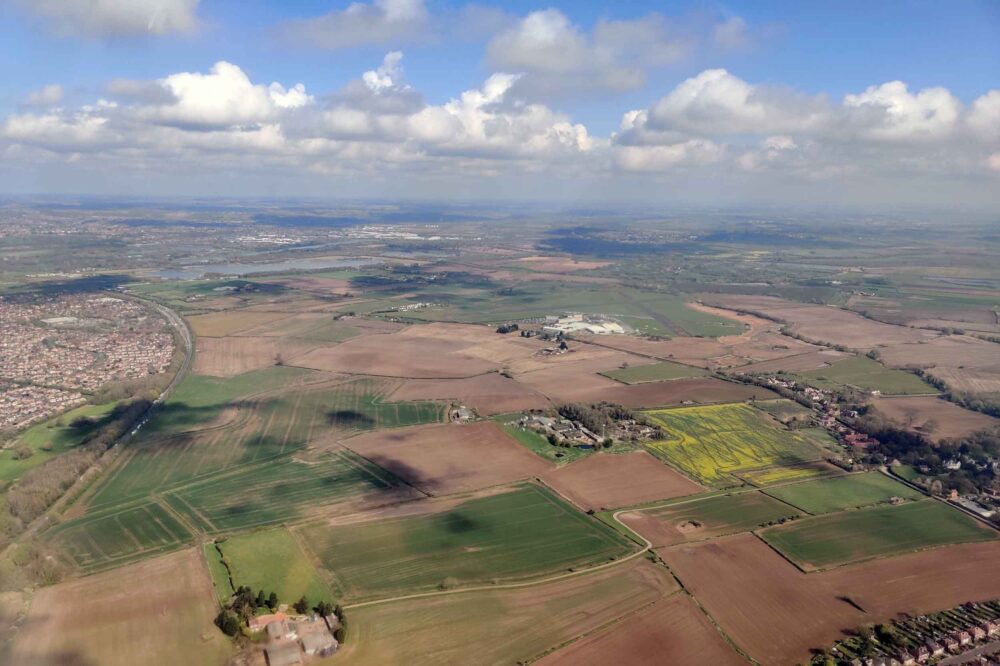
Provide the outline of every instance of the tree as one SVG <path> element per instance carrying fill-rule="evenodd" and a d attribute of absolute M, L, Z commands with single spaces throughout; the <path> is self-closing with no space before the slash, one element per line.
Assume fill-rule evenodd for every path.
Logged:
<path fill-rule="evenodd" d="M 323 617 L 327 617 L 333 613 L 333 606 L 327 601 L 320 601 L 314 608 L 317 614 Z"/>
<path fill-rule="evenodd" d="M 282 366 L 284 365 L 284 361 L 283 356 L 279 353 L 277 353 L 274 358 L 274 364 L 277 366 Z"/>
<path fill-rule="evenodd" d="M 260 589 L 257 594 L 255 602 L 257 607 L 263 607 L 266 603 L 266 598 L 264 590 Z"/>
<path fill-rule="evenodd" d="M 267 600 L 267 606 L 272 610 L 276 609 L 278 605 L 278 597 L 276 593 L 272 591 L 269 596 Z"/>
<path fill-rule="evenodd" d="M 221 631 L 228 636 L 236 636 L 240 630 L 240 620 L 233 611 L 224 609 L 216 617 L 215 622 Z"/>
<path fill-rule="evenodd" d="M 338 644 L 343 644 L 345 637 L 345 631 L 343 627 L 339 627 L 334 633 L 334 637 Z"/>
<path fill-rule="evenodd" d="M 309 609 L 309 603 L 306 597 L 303 595 L 299 600 L 294 603 L 293 607 L 297 613 L 302 614 L 306 613 Z"/>

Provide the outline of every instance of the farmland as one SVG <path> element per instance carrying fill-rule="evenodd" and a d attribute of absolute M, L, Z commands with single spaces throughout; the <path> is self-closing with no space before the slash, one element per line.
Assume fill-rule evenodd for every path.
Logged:
<path fill-rule="evenodd" d="M 745 492 L 737 494 L 715 496 L 702 499 L 694 498 L 655 508 L 629 512 L 620 515 L 621 521 L 657 546 L 693 541 L 753 530 L 759 527 L 801 515 L 797 509 L 759 492 Z"/>
<path fill-rule="evenodd" d="M 708 373 L 703 369 L 671 362 L 661 362 L 652 364 L 635 366 L 602 372 L 606 376 L 626 384 L 633 384 L 704 376 Z"/>
<path fill-rule="evenodd" d="M 542 477 L 544 482 L 585 510 L 599 510 L 639 504 L 661 499 L 694 494 L 703 489 L 644 451 L 636 451 L 622 454 L 598 454 L 548 473 Z"/>
<path fill-rule="evenodd" d="M 388 596 L 397 592 L 488 582 L 492 580 L 522 579 L 600 562 L 626 554 L 631 547 L 618 533 L 576 511 L 546 490 L 530 484 L 508 492 L 472 499 L 438 514 L 387 520 L 366 524 L 331 526 L 316 524 L 302 528 L 301 534 L 306 544 L 332 574 L 347 599 Z"/>
<path fill-rule="evenodd" d="M 839 468 L 824 461 L 815 461 L 794 465 L 769 467 L 741 472 L 738 476 L 745 481 L 759 487 L 779 483 L 812 479 L 839 475 L 845 473 Z"/>
<path fill-rule="evenodd" d="M 868 391 L 878 391 L 885 395 L 928 394 L 936 393 L 935 389 L 913 374 L 905 371 L 888 368 L 873 360 L 863 356 L 857 356 L 838 361 L 829 367 L 800 373 L 807 382 L 815 384 L 820 388 L 828 388 L 832 385 L 841 384 Z"/>
<path fill-rule="evenodd" d="M 217 611 L 215 597 L 197 550 L 193 549 L 46 588 L 37 592 L 9 656 L 11 663 L 53 666 L 64 664 L 106 664 L 110 666 L 130 666 L 139 663 L 155 666 L 168 666 L 178 663 L 200 664 L 223 663 L 233 651 L 231 643 L 215 629 L 212 621 Z"/>
<path fill-rule="evenodd" d="M 740 483 L 731 474 L 743 470 L 779 464 L 795 464 L 819 458 L 819 449 L 803 435 L 782 429 L 778 424 L 750 406 L 742 404 L 726 404 L 714 406 L 688 407 L 646 412 L 650 419 L 659 425 L 666 435 L 664 439 L 652 441 L 647 444 L 650 450 L 701 483 L 715 487 L 723 487 Z"/>
<path fill-rule="evenodd" d="M 826 513 L 888 502 L 893 497 L 912 500 L 923 498 L 922 494 L 878 472 L 868 472 L 784 486 L 765 491 L 770 495 L 812 514 Z"/>
<path fill-rule="evenodd" d="M 335 659 L 351 665 L 372 666 L 393 663 L 420 664 L 473 663 L 493 666 L 531 659 L 578 637 L 640 610 L 676 591 L 678 586 L 664 569 L 638 558 L 624 564 L 585 576 L 573 577 L 519 589 L 477 591 L 461 594 L 410 600 L 348 609 L 350 620 L 347 641 Z"/>
<path fill-rule="evenodd" d="M 933 397 L 901 397 L 897 398 L 880 398 L 873 400 L 871 404 L 877 412 L 894 422 L 900 427 L 923 434 L 934 441 L 965 436 L 975 431 L 993 428 L 1000 425 L 1000 420 L 985 414 L 964 409 L 941 398 Z"/>
<path fill-rule="evenodd" d="M 279 528 L 252 532 L 227 538 L 216 543 L 206 544 L 205 553 L 208 561 L 219 560 L 219 550 L 224 557 L 236 586 L 247 586 L 255 591 L 263 589 L 268 593 L 274 591 L 281 602 L 290 604 L 304 596 L 313 603 L 332 599 L 330 591 L 294 538 L 287 530 Z M 213 581 L 222 598 L 226 598 L 233 592 L 225 568 L 212 566 Z"/>
<path fill-rule="evenodd" d="M 948 544 L 990 540 L 997 538 L 996 532 L 984 527 L 961 512 L 935 500 L 923 500 L 896 506 L 882 506 L 861 510 L 829 514 L 763 530 L 760 535 L 771 545 L 806 571 L 829 568 L 857 561 Z"/>

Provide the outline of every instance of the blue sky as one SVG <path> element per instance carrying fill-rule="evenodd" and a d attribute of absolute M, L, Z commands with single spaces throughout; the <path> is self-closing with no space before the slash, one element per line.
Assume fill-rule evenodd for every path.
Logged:
<path fill-rule="evenodd" d="M 476 178 L 502 177 L 506 170 L 565 171 L 561 160 L 507 149 L 487 135 L 474 141 L 468 124 L 450 145 L 434 132 L 430 148 L 424 126 L 411 135 L 399 127 L 445 111 L 460 123 L 478 122 L 462 111 L 442 106 L 498 74 L 517 75 L 500 96 L 475 107 L 493 122 L 511 122 L 505 107 L 518 106 L 516 122 L 529 126 L 511 142 L 548 141 L 561 150 L 569 140 L 595 158 L 589 177 L 600 179 L 625 163 L 649 175 L 678 166 L 670 181 L 695 177 L 711 192 L 711 178 L 740 176 L 798 158 L 768 182 L 774 191 L 780 178 L 816 178 L 820 171 L 843 178 L 877 167 L 879 178 L 901 179 L 916 162 L 953 163 L 941 191 L 956 192 L 955 172 L 969 191 L 984 186 L 1000 161 L 1000 147 L 992 146 L 993 90 L 1000 88 L 1000 3 L 992 1 L 824 2 L 507 2 L 495 5 L 429 0 L 367 0 L 348 12 L 346 2 L 231 0 L 107 0 L 104 16 L 88 10 L 87 0 L 0 0 L 0 119 L 0 149 L 34 169 L 61 174 L 55 181 L 72 186 L 72 162 L 107 166 L 113 152 L 151 143 L 150 137 L 197 125 L 201 151 L 209 128 L 218 140 L 237 125 L 204 125 L 188 111 L 154 109 L 133 99 L 110 99 L 108 82 L 122 80 L 158 85 L 179 72 L 207 75 L 217 61 L 233 63 L 253 86 L 304 84 L 307 103 L 238 113 L 242 141 L 249 122 L 278 128 L 285 142 L 307 125 L 318 128 L 326 111 L 340 111 L 316 137 L 333 153 L 375 155 L 374 145 L 394 141 L 408 150 L 424 142 L 410 157 L 372 156 L 367 170 L 373 186 L 418 156 L 444 177 L 447 158 L 476 164 Z M 374 72 L 392 50 L 404 55 L 369 101 L 347 97 L 364 72 Z M 309 162 L 300 151 L 287 157 L 322 188 L 323 172 L 352 180 L 364 176 L 342 164 Z M 682 93 L 669 97 L 688 81 L 712 93 L 680 109 Z M 891 141 L 899 159 L 872 163 L 877 141 Z M 365 113 L 366 144 L 342 125 L 349 109 L 354 123 Z M 736 114 L 731 124 L 708 127 L 691 114 Z M 523 112 L 528 104 L 553 115 L 548 127 Z M 931 110 L 954 126 L 914 124 Z M 415 105 L 405 113 L 378 111 L 391 101 Z M 864 91 L 895 81 L 905 82 L 906 91 Z M 567 127 L 584 127 L 588 140 L 566 139 Z M 628 132 L 622 122 L 631 111 L 644 113 Z M 113 102 L 114 111 L 92 111 L 99 98 Z M 151 125 L 146 134 L 133 134 L 138 117 Z M 924 89 L 946 89 L 947 97 L 918 95 Z M 407 16 L 386 28 L 386 16 L 393 11 Z M 82 132 L 81 113 L 99 130 Z M 17 187 L 31 190 L 31 178 L 21 175 Z M 697 77 L 724 69 L 730 78 Z M 805 122 L 806 110 L 827 120 Z M 622 196 L 642 187 L 623 183 Z M 539 45 L 539 28 L 552 43 Z M 967 145 L 988 146 L 972 155 Z M 987 128 L 973 137 L 967 127 Z M 181 179 L 164 188 L 184 188 Z M 848 95 L 865 97 L 846 105 Z M 734 91 L 742 107 L 726 96 Z M 616 147 L 629 146 L 624 159 Z"/>

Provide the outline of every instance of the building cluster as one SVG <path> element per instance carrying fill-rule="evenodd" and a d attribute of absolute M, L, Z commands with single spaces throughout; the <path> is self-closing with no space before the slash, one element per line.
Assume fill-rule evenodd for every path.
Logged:
<path fill-rule="evenodd" d="M 622 325 L 603 315 L 570 314 L 563 316 L 547 316 L 541 330 L 551 335 L 557 335 L 577 333 L 586 333 L 598 335 L 624 334 L 625 330 Z"/>
<path fill-rule="evenodd" d="M 170 364 L 174 349 L 174 341 L 164 320 L 139 303 L 121 298 L 88 294 L 76 294 L 39 298 L 0 298 L 0 407 L 0 428 L 20 428 L 83 402 L 83 394 L 94 391 L 110 382 L 134 379 L 166 371 Z"/>
<path fill-rule="evenodd" d="M 972 664 L 1000 664 L 994 656 L 1000 651 L 1000 602 L 995 601 L 987 603 L 969 603 L 954 609 L 893 623 L 894 647 L 876 640 L 868 641 L 867 646 L 877 654 L 870 656 L 856 656 L 855 651 L 858 647 L 847 640 L 834 648 L 833 653 L 842 656 L 841 662 L 853 666 L 915 666 L 919 664 L 935 664 L 950 656 L 977 651 L 974 655 L 969 655 L 963 663 Z"/>
<path fill-rule="evenodd" d="M 833 396 L 832 392 L 805 385 L 801 385 L 796 381 L 776 376 L 771 376 L 766 379 L 766 385 L 800 393 L 812 403 L 819 425 L 838 437 L 842 443 L 853 451 L 864 450 L 878 443 L 875 439 L 844 424 L 841 420 L 842 416 L 857 417 L 857 411 L 843 413 Z"/>
<path fill-rule="evenodd" d="M 338 642 L 333 634 L 340 626 L 339 620 L 333 614 L 322 618 L 315 614 L 310 615 L 290 616 L 283 612 L 254 617 L 248 625 L 251 632 L 260 635 L 267 640 L 264 652 L 269 666 L 295 666 L 303 663 L 303 656 L 312 657 L 327 657 L 334 654 L 338 647 Z"/>
<path fill-rule="evenodd" d="M 601 437 L 587 428 L 568 419 L 534 414 L 522 416 L 518 422 L 519 427 L 530 430 L 547 437 L 550 435 L 554 437 L 558 443 L 587 448 L 593 448 L 601 442 Z"/>

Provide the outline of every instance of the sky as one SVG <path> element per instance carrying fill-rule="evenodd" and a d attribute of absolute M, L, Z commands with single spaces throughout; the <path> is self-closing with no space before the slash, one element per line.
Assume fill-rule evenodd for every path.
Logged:
<path fill-rule="evenodd" d="M 841 206 L 1000 211 L 1000 2 L 990 0 L 679 2 L 467 2 L 436 0 L 282 0 L 0 0 L 0 193 L 152 196 L 302 196 L 350 199 L 631 204 Z"/>

